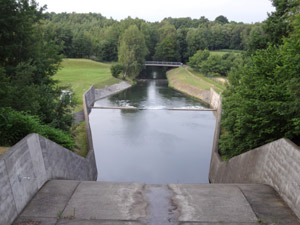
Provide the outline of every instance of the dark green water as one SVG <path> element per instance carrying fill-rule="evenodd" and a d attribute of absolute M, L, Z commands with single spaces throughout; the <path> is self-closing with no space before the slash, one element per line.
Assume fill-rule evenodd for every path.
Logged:
<path fill-rule="evenodd" d="M 205 108 L 205 105 L 201 102 L 193 98 L 187 96 L 183 94 L 168 87 L 168 83 L 167 80 L 145 80 L 139 82 L 132 88 L 126 90 L 122 92 L 108 98 L 102 99 L 96 102 L 95 102 L 94 106 L 117 107 L 128 107 L 133 106 L 139 109 L 157 109 L 180 108 L 187 108 L 194 109 L 192 108 L 200 109 Z"/>
<path fill-rule="evenodd" d="M 135 106 L 139 110 L 103 109 L 93 109 L 90 115 L 90 119 L 98 171 L 98 181 L 125 182 L 137 182 L 161 184 L 170 183 L 208 183 L 208 175 L 215 122 L 215 118 L 212 112 L 202 111 L 189 111 L 167 110 L 167 108 L 200 108 L 205 107 L 198 101 L 169 88 L 166 81 L 149 80 L 140 83 L 124 92 L 99 101 L 94 104 L 97 106 Z"/>

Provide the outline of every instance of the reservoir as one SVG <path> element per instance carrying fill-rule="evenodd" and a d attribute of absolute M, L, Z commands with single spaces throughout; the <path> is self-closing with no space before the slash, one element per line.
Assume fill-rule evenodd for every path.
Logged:
<path fill-rule="evenodd" d="M 194 109 L 202 109 L 206 107 L 199 101 L 183 94 L 168 87 L 168 80 L 147 79 L 139 82 L 134 86 L 122 92 L 95 102 L 94 107 L 113 107 L 114 109 L 93 108 L 90 114 L 90 122 L 98 171 L 98 181 L 119 182 L 138 182 L 154 184 L 181 183 L 208 183 L 208 176 L 215 123 L 215 117 L 212 111 L 199 111 Z M 137 109 L 115 109 L 115 107 L 133 107 Z"/>

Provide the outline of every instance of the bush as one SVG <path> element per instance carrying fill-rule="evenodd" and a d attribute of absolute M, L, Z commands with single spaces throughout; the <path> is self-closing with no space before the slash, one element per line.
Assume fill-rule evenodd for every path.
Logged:
<path fill-rule="evenodd" d="M 37 117 L 29 115 L 25 113 L 16 111 L 10 108 L 0 108 L 0 145 L 7 146 L 11 146 L 15 144 L 27 135 L 31 133 L 38 133 L 51 140 L 69 149 L 73 149 L 75 142 L 68 134 L 61 130 L 53 128 L 48 125 L 43 125 Z"/>
<path fill-rule="evenodd" d="M 113 77 L 117 78 L 119 75 L 123 70 L 123 66 L 121 64 L 117 63 L 113 64 L 112 64 L 111 68 L 111 72 Z"/>
<path fill-rule="evenodd" d="M 47 125 L 42 125 L 41 124 L 40 129 L 37 133 L 63 146 L 64 147 L 73 151 L 73 148 L 75 144 L 75 142 L 68 134 L 61 130 L 57 129 L 54 128 Z"/>
<path fill-rule="evenodd" d="M 230 70 L 234 67 L 235 67 L 241 63 L 241 57 L 232 53 L 227 53 L 222 56 L 218 55 L 213 55 L 207 50 L 199 50 L 195 55 L 189 58 L 189 62 L 188 64 L 196 70 L 208 76 L 227 76 Z"/>

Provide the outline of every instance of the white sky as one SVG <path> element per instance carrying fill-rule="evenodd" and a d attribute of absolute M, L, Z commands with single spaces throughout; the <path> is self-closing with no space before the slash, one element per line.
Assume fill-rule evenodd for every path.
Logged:
<path fill-rule="evenodd" d="M 171 17 L 175 18 L 182 17 L 201 18 L 199 17 L 204 16 L 210 20 L 214 20 L 217 16 L 222 15 L 226 16 L 230 22 L 231 21 L 250 23 L 261 22 L 267 18 L 267 13 L 274 11 L 274 9 L 270 0 L 180 0 L 129 0 L 35 0 L 42 6 L 46 4 L 48 7 L 48 12 L 73 12 L 84 13 L 93 12 L 100 13 L 107 18 L 111 17 L 118 20 L 123 19 L 129 16 L 133 18 L 137 17 L 152 22 L 161 20 L 166 17 Z"/>

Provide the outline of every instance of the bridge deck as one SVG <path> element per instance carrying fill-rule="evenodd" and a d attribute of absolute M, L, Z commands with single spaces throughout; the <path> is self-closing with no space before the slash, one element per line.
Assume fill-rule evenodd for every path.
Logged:
<path fill-rule="evenodd" d="M 299 220 L 279 197 L 275 191 L 269 186 L 256 184 L 237 184 L 233 185 L 219 184 L 183 184 L 159 185 L 128 183 L 111 183 L 52 180 L 45 184 L 42 188 L 26 207 L 18 218 L 15 224 L 53 224 L 92 225 L 96 224 L 107 225 L 166 225 L 173 225 L 177 224 L 186 225 L 237 225 L 241 224 L 252 225 L 267 224 L 272 225 L 299 225 Z"/>
<path fill-rule="evenodd" d="M 156 61 L 146 61 L 145 64 L 145 66 L 154 66 L 169 67 L 179 67 L 183 65 L 183 63 L 179 62 L 172 62 Z"/>

